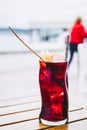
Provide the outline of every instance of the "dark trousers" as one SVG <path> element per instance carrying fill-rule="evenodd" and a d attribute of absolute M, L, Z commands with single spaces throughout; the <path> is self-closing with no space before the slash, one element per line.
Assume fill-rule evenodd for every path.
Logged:
<path fill-rule="evenodd" d="M 69 43 L 71 44 L 69 44 L 70 50 L 70 54 L 69 65 L 71 64 L 73 57 L 74 53 L 77 52 L 78 54 L 78 44 Z"/>

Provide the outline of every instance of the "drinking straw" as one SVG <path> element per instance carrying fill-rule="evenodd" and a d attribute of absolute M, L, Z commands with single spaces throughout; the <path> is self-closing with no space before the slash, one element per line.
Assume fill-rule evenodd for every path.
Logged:
<path fill-rule="evenodd" d="M 21 44 L 22 42 L 24 46 L 25 45 L 30 51 L 31 49 L 31 53 L 32 52 L 37 56 L 43 61 L 44 61 L 42 57 L 40 56 L 31 48 L 18 36 L 14 30 L 13 32 L 13 30 L 10 26 L 9 28 L 13 33 L 21 42 Z"/>
<path fill-rule="evenodd" d="M 68 49 L 69 39 L 69 35 L 67 35 L 66 40 L 66 44 L 65 57 L 65 61 L 67 61 L 68 55 Z"/>

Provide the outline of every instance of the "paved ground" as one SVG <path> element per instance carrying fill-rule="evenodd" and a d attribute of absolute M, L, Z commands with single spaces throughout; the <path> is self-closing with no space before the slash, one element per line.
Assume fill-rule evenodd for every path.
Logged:
<path fill-rule="evenodd" d="M 0 57 L 0 99 L 10 98 L 14 97 L 18 97 L 32 95 L 36 94 L 36 95 L 40 93 L 39 89 L 38 78 L 39 67 L 38 58 L 34 55 L 30 53 L 26 53 L 24 54 L 1 54 Z M 81 62 L 80 64 L 81 64 L 80 68 L 78 68 L 77 61 L 77 57 L 75 54 L 73 61 L 73 62 L 68 71 L 69 87 L 69 93 L 84 97 L 85 98 L 87 98 L 87 72 L 86 68 L 87 58 L 86 59 L 87 55 L 86 55 L 87 50 L 85 51 L 83 51 Z"/>

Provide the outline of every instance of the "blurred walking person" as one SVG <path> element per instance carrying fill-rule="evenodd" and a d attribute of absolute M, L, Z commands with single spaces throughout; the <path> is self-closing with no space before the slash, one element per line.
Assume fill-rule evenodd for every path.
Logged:
<path fill-rule="evenodd" d="M 82 25 L 82 21 L 81 17 L 77 17 L 76 21 L 75 22 L 70 31 L 70 37 L 69 41 L 70 45 L 69 43 L 70 50 L 70 54 L 69 65 L 69 67 L 71 63 L 75 52 L 78 53 L 78 45 L 83 43 L 85 37 L 86 38 L 87 37 L 87 33 L 83 24 Z M 78 58 L 78 63 L 79 61 L 79 56 Z"/>

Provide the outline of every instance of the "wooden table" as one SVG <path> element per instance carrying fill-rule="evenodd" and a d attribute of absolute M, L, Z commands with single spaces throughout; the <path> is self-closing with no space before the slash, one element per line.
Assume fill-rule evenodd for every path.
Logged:
<path fill-rule="evenodd" d="M 69 123 L 64 125 L 53 127 L 40 124 L 38 118 L 40 111 L 41 102 L 40 95 L 31 95 L 33 96 L 21 97 L 17 98 L 9 99 L 0 100 L 0 130 L 37 130 L 35 129 L 41 130 L 45 130 L 43 129 L 50 130 L 87 130 L 87 100 L 83 100 L 77 97 L 73 96 L 70 95 L 69 98 Z"/>

